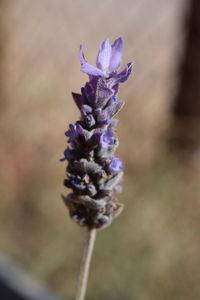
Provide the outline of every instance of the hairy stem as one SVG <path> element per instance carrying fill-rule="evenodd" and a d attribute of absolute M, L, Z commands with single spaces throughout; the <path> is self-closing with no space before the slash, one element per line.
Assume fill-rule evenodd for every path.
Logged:
<path fill-rule="evenodd" d="M 92 255 L 93 251 L 96 234 L 96 229 L 89 229 L 87 233 L 86 241 L 85 246 L 83 251 L 83 255 L 81 265 L 80 271 L 78 284 L 77 291 L 76 300 L 84 300 L 85 298 L 86 291 L 88 278 L 90 265 Z"/>

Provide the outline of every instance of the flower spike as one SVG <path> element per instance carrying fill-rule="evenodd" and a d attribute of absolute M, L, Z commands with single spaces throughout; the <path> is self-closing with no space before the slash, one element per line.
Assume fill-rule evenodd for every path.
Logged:
<path fill-rule="evenodd" d="M 70 124 L 69 128 L 66 132 L 68 146 L 61 161 L 67 161 L 68 165 L 66 169 L 67 178 L 64 181 L 64 185 L 68 188 L 72 189 L 72 193 L 63 197 L 64 201 L 68 208 L 71 218 L 80 225 L 93 229 L 103 228 L 111 224 L 114 218 L 118 216 L 122 211 L 123 207 L 113 195 L 121 191 L 119 183 L 123 175 L 123 168 L 122 161 L 114 155 L 119 143 L 115 135 L 115 129 L 118 121 L 114 118 L 125 102 L 118 100 L 119 83 L 125 82 L 130 76 L 132 69 L 132 63 L 127 64 L 124 70 L 118 73 L 117 72 L 121 65 L 122 57 L 123 42 L 121 38 L 117 38 L 111 46 L 107 38 L 101 45 L 96 60 L 96 66 L 89 64 L 84 57 L 82 46 L 80 48 L 79 57 L 81 65 L 81 71 L 89 75 L 89 80 L 81 90 L 80 94 L 76 93 L 72 93 L 73 98 L 81 114 L 80 119 L 74 124 Z"/>

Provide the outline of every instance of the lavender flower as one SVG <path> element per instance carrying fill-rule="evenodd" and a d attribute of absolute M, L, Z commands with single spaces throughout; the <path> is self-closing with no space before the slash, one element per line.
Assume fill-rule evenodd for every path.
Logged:
<path fill-rule="evenodd" d="M 93 66 L 86 61 L 83 54 L 82 45 L 80 48 L 80 56 L 81 70 L 89 76 L 89 80 L 81 90 L 81 94 L 72 93 L 73 98 L 77 106 L 80 111 L 81 117 L 74 125 L 70 124 L 69 129 L 65 134 L 68 138 L 68 146 L 61 161 L 68 161 L 66 172 L 67 177 L 64 181 L 65 186 L 72 189 L 73 192 L 63 198 L 69 210 L 70 215 L 79 225 L 91 228 L 102 228 L 108 226 L 116 216 L 120 214 L 124 206 L 118 203 L 113 194 L 120 191 L 119 183 L 123 174 L 122 162 L 118 157 L 114 157 L 114 153 L 118 145 L 118 140 L 114 136 L 114 131 L 118 121 L 114 117 L 122 107 L 125 101 L 118 101 L 119 83 L 125 82 L 129 78 L 132 68 L 132 63 L 127 64 L 126 68 L 118 74 L 117 71 L 121 65 L 123 43 L 121 38 L 117 38 L 112 46 L 107 39 L 101 45 L 96 61 L 96 66 Z"/>

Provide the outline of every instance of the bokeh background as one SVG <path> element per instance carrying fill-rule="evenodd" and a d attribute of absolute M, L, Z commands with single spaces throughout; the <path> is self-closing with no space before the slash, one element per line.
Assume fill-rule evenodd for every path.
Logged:
<path fill-rule="evenodd" d="M 94 63 L 99 44 L 107 37 L 112 41 L 121 35 L 125 41 L 123 64 L 135 60 L 134 74 L 127 83 L 121 86 L 120 97 L 126 100 L 126 104 L 119 116 L 120 121 L 117 132 L 121 142 L 117 155 L 123 159 L 125 168 L 124 191 L 119 197 L 126 209 L 110 228 L 98 232 L 91 269 L 87 299 L 132 300 L 195 300 L 200 299 L 200 166 L 200 6 L 199 0 L 101 0 L 55 0 L 30 1 L 22 0 L 5 0 L 0 2 L 0 76 L 1 80 L 0 125 L 1 142 L 0 153 L 0 251 L 9 256 L 28 272 L 43 281 L 63 299 L 74 299 L 77 279 L 85 233 L 84 229 L 80 228 L 69 219 L 68 214 L 59 194 L 67 192 L 62 185 L 66 164 L 59 162 L 66 144 L 64 133 L 69 123 L 74 122 L 80 117 L 71 97 L 71 91 L 79 92 L 87 79 L 86 75 L 81 73 L 78 58 L 79 44 L 83 43 L 87 60 Z"/>

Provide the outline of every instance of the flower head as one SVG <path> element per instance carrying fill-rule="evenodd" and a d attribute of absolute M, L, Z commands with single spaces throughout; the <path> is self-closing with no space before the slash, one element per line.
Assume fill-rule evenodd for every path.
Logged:
<path fill-rule="evenodd" d="M 114 41 L 113 45 L 110 45 L 109 41 L 108 39 L 104 40 L 100 47 L 100 49 L 97 56 L 96 62 L 96 66 L 94 66 L 90 64 L 86 61 L 83 52 L 82 44 L 80 47 L 80 51 L 79 55 L 81 66 L 81 71 L 89 75 L 90 77 L 97 76 L 105 78 L 114 78 L 117 80 L 115 81 L 123 82 L 127 80 L 131 73 L 132 67 L 132 63 L 129 63 L 127 66 L 121 73 L 117 74 L 117 71 L 121 65 L 122 61 L 122 56 L 123 42 L 121 37 Z"/>
<path fill-rule="evenodd" d="M 120 191 L 118 184 L 122 177 L 123 173 L 122 162 L 119 158 L 114 156 L 115 151 L 118 145 L 118 140 L 115 136 L 115 128 L 118 122 L 114 117 L 119 112 L 125 102 L 118 100 L 119 83 L 125 82 L 130 75 L 133 64 L 129 63 L 124 70 L 117 74 L 117 72 L 122 62 L 122 53 L 123 43 L 121 38 L 117 38 L 111 46 L 107 39 L 101 44 L 96 61 L 96 66 L 91 65 L 85 60 L 81 45 L 80 54 L 81 70 L 89 75 L 89 80 L 81 90 L 80 94 L 76 93 L 72 93 L 73 98 L 80 112 L 80 119 L 74 124 L 70 124 L 69 128 L 66 132 L 68 146 L 61 161 L 68 160 L 68 165 L 66 171 L 67 177 L 64 181 L 65 187 L 73 189 L 71 193 L 63 198 L 69 210 L 71 218 L 76 221 L 79 225 L 91 228 L 103 228 L 109 225 L 116 216 L 122 211 L 123 205 L 118 202 L 112 195 Z"/>

